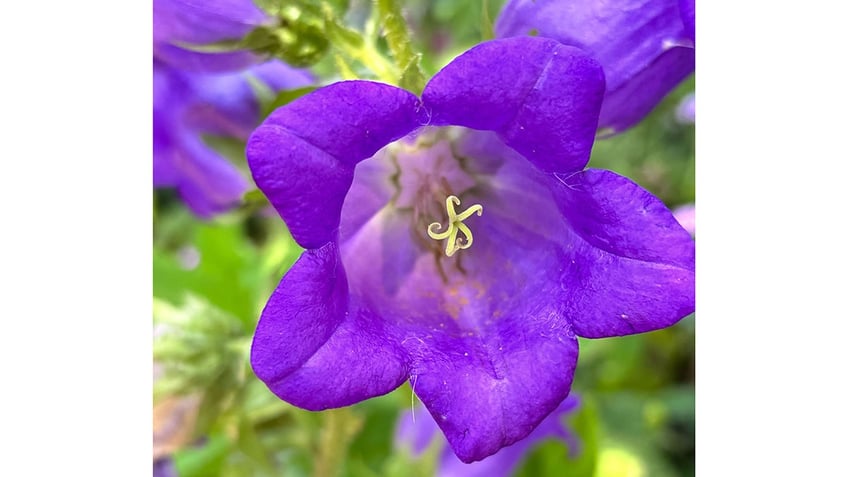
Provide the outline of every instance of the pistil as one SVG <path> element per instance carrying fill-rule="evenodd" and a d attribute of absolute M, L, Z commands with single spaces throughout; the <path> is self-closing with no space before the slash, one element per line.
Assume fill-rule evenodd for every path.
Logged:
<path fill-rule="evenodd" d="M 473 205 L 461 213 L 457 214 L 454 207 L 460 205 L 460 201 L 458 197 L 451 195 L 445 200 L 445 206 L 448 216 L 446 230 L 438 232 L 443 226 L 438 222 L 431 223 L 428 227 L 427 232 L 430 237 L 436 240 L 442 240 L 447 239 L 445 253 L 449 258 L 459 250 L 470 248 L 473 243 L 473 236 L 471 230 L 463 222 L 468 218 L 475 213 L 479 216 L 482 216 L 483 209 L 482 205 L 477 204 Z M 459 232 L 464 236 L 459 238 Z"/>

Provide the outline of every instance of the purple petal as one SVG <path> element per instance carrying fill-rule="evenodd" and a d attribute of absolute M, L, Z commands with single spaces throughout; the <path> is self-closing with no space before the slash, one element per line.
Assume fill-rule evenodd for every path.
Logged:
<path fill-rule="evenodd" d="M 221 73 L 241 70 L 264 60 L 264 58 L 249 51 L 218 52 L 212 53 L 193 51 L 165 43 L 154 43 L 154 58 L 173 67 L 189 72 L 202 73 Z"/>
<path fill-rule="evenodd" d="M 236 73 L 190 75 L 193 90 L 195 98 L 185 115 L 186 124 L 207 133 L 239 138 L 246 140 L 260 120 L 260 105 L 255 88 L 251 81 L 258 80 L 273 91 L 302 87 L 312 83 L 311 76 L 305 70 L 295 69 L 279 61 L 271 61 Z"/>
<path fill-rule="evenodd" d="M 162 155 L 160 160 L 168 161 L 176 178 L 175 186 L 180 196 L 196 215 L 206 219 L 237 206 L 248 187 L 247 181 L 239 170 L 225 158 L 205 145 L 198 139 L 185 139 L 178 148 L 173 149 L 170 155 Z"/>
<path fill-rule="evenodd" d="M 421 123 L 418 113 L 418 99 L 407 91 L 384 84 L 366 81 L 347 81 L 321 88 L 275 111 L 252 134 L 247 145 L 247 158 L 255 181 L 284 219 L 296 241 L 305 248 L 319 247 L 335 237 L 339 226 L 341 207 L 353 177 L 354 165 L 373 155 L 385 145 L 407 134 Z"/>
<path fill-rule="evenodd" d="M 693 48 L 674 47 L 668 50 L 658 57 L 648 66 L 631 77 L 617 89 L 609 91 L 604 100 L 600 115 L 599 124 L 609 128 L 611 133 L 621 132 L 636 124 L 649 113 L 659 102 L 663 98 L 694 71 L 695 58 Z"/>
<path fill-rule="evenodd" d="M 177 471 L 172 459 L 169 457 L 165 457 L 153 461 L 153 468 L 152 473 L 153 477 L 178 477 Z"/>
<path fill-rule="evenodd" d="M 578 49 L 547 39 L 526 37 L 490 41 L 479 45 L 459 56 L 433 77 L 423 92 L 423 102 L 432 112 L 431 125 L 460 125 L 475 129 L 496 131 L 506 143 L 543 170 L 550 172 L 565 172 L 583 169 L 588 161 L 597 126 L 598 113 L 604 90 L 604 78 L 600 65 Z"/>
<path fill-rule="evenodd" d="M 241 51 L 210 53 L 191 50 L 182 46 L 183 44 L 204 45 L 226 40 L 239 40 L 254 28 L 267 22 L 270 18 L 250 0 L 211 0 L 207 1 L 181 0 L 153 0 L 153 39 L 154 57 L 172 66 L 186 71 L 205 72 L 222 72 L 239 70 L 261 61 L 261 57 L 249 51 Z"/>
<path fill-rule="evenodd" d="M 280 398 L 305 409 L 316 410 L 343 406 L 389 392 L 404 382 L 408 374 L 403 351 L 388 338 L 385 323 L 366 310 L 349 308 L 347 283 L 336 245 L 332 242 L 319 249 L 306 251 L 282 280 L 263 311 L 254 338 L 251 354 L 251 362 L 255 373 Z"/>
<path fill-rule="evenodd" d="M 556 192 L 559 207 L 573 229 L 569 238 L 568 259 L 562 280 L 563 298 L 576 333 L 582 337 L 594 338 L 623 335 L 654 330 L 672 325 L 694 311 L 695 243 L 661 201 L 628 179 L 608 171 L 590 169 L 563 179 Z"/>
<path fill-rule="evenodd" d="M 428 346 L 419 348 L 420 357 L 413 370 L 410 379 L 416 393 L 435 419 L 459 459 L 467 463 L 482 459 L 526 437 L 568 394 L 577 360 L 578 348 L 576 338 L 564 320 L 550 319 L 549 310 L 515 310 L 513 315 L 502 318 L 493 333 L 463 340 L 433 337 Z"/>
<path fill-rule="evenodd" d="M 495 454 L 480 461 L 468 464 L 461 461 L 448 449 L 444 449 L 436 475 L 440 477 L 506 477 L 513 474 L 532 448 L 545 440 L 554 439 L 564 440 L 568 446 L 570 457 L 576 455 L 579 442 L 577 438 L 565 425 L 564 418 L 573 412 L 579 404 L 579 398 L 572 394 L 561 403 L 530 435 L 516 443 L 501 450 Z M 396 435 L 396 442 L 401 446 L 410 446 L 414 457 L 420 456 L 434 438 L 441 439 L 436 432 L 437 427 L 432 417 L 425 413 L 419 413 L 414 421 L 412 412 L 405 412 L 399 420 Z"/>
<path fill-rule="evenodd" d="M 617 0 L 602 2 L 590 2 L 571 0 L 511 0 L 502 10 L 495 27 L 498 37 L 524 36 L 535 30 L 539 36 L 552 38 L 565 44 L 577 46 L 589 52 L 602 64 L 606 77 L 606 95 L 599 125 L 619 132 L 636 123 L 684 78 L 694 71 L 694 50 L 686 35 L 677 0 Z"/>
<path fill-rule="evenodd" d="M 337 246 L 332 242 L 319 249 L 305 251 L 282 279 L 263 310 L 253 340 L 251 360 L 256 375 L 266 383 L 279 381 L 304 364 L 329 338 L 344 319 L 348 297 L 347 280 L 339 258 Z"/>
<path fill-rule="evenodd" d="M 430 414 L 425 409 L 415 406 L 409 411 L 403 412 L 398 419 L 397 426 L 395 433 L 395 443 L 397 447 L 403 447 L 411 451 L 412 457 L 420 457 L 431 443 L 434 438 L 438 439 L 442 436 L 438 431 L 438 427 Z"/>
<path fill-rule="evenodd" d="M 299 88 L 309 86 L 315 83 L 315 77 L 308 69 L 296 68 L 277 60 L 274 60 L 265 62 L 250 69 L 248 73 L 256 77 L 274 91 Z"/>
<path fill-rule="evenodd" d="M 198 133 L 187 128 L 184 122 L 184 113 L 194 94 L 191 81 L 184 75 L 154 61 L 153 150 L 153 179 L 155 187 L 175 187 L 182 198 L 198 216 L 205 218 L 226 210 L 239 203 L 247 187 L 247 181 L 235 166 L 203 143 Z"/>
<path fill-rule="evenodd" d="M 687 38 L 692 41 L 693 45 L 695 42 L 695 0 L 679 0 L 679 6 L 681 18 L 684 25 L 684 33 Z"/>
<path fill-rule="evenodd" d="M 260 104 L 252 81 L 259 80 L 274 92 L 285 89 L 302 87 L 312 83 L 312 77 L 306 70 L 296 69 L 275 60 L 236 72 L 216 73 L 193 73 L 172 67 L 154 58 L 154 110 L 167 117 L 170 129 L 179 128 L 210 134 L 246 139 L 260 121 Z"/>
<path fill-rule="evenodd" d="M 269 17 L 254 4 L 252 0 L 153 0 L 153 34 L 154 42 L 207 44 L 229 39 L 239 39 L 256 27 L 264 23 Z"/>
<path fill-rule="evenodd" d="M 323 346 L 300 368 L 284 379 L 268 383 L 270 389 L 283 399 L 302 408 L 315 411 L 349 405 L 391 392 L 406 381 L 408 374 L 406 354 L 396 342 L 388 337 L 390 332 L 381 317 L 370 315 L 363 309 L 350 314 Z"/>
<path fill-rule="evenodd" d="M 273 62 L 240 72 L 220 74 L 190 73 L 172 68 L 154 58 L 153 73 L 153 123 L 153 165 L 154 187 L 177 187 L 180 194 L 198 216 L 207 217 L 226 210 L 239 203 L 248 185 L 247 180 L 235 165 L 205 145 L 202 139 L 203 133 L 245 139 L 260 120 L 260 108 L 259 101 L 249 81 L 250 77 L 269 78 L 275 91 L 280 84 L 292 87 L 302 86 L 307 79 L 303 71 L 291 68 L 278 62 Z"/>

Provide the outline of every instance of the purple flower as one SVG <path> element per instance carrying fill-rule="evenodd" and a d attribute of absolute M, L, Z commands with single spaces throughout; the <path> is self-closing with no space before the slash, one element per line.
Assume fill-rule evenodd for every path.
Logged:
<path fill-rule="evenodd" d="M 568 456 L 573 457 L 579 454 L 580 443 L 577 437 L 565 424 L 564 419 L 578 408 L 580 401 L 576 395 L 571 394 L 534 430 L 524 439 L 481 461 L 468 464 L 461 461 L 451 452 L 446 447 L 441 455 L 436 476 L 441 477 L 487 477 L 510 476 L 534 446 L 548 439 L 563 440 L 568 446 Z M 408 448 L 414 457 L 420 457 L 434 439 L 439 439 L 436 422 L 428 414 L 415 416 L 411 412 L 406 412 L 400 417 L 395 439 L 399 446 Z"/>
<path fill-rule="evenodd" d="M 153 477 L 178 477 L 178 474 L 172 459 L 169 457 L 153 460 L 153 469 L 152 473 Z"/>
<path fill-rule="evenodd" d="M 685 204 L 674 209 L 673 212 L 675 218 L 688 233 L 694 237 L 695 235 L 695 204 Z"/>
<path fill-rule="evenodd" d="M 695 124 L 695 93 L 689 93 L 679 103 L 675 111 L 675 117 L 680 124 Z"/>
<path fill-rule="evenodd" d="M 154 56 L 171 66 L 190 71 L 217 72 L 240 70 L 261 61 L 260 57 L 250 51 L 214 52 L 204 52 L 191 48 L 229 40 L 239 40 L 255 28 L 268 22 L 270 18 L 250 0 L 153 0 L 153 42 Z"/>
<path fill-rule="evenodd" d="M 613 133 L 620 132 L 634 125 L 650 112 L 666 94 L 695 70 L 694 34 L 694 0 L 612 0 L 603 2 L 575 0 L 510 0 L 499 16 L 495 27 L 498 37 L 526 35 L 536 31 L 539 36 L 553 38 L 563 43 L 580 47 L 590 52 L 603 66 L 606 78 L 606 93 L 600 115 L 599 126 Z"/>
<path fill-rule="evenodd" d="M 585 169 L 593 143 L 604 87 L 601 65 L 580 50 L 549 39 L 520 37 L 482 43 L 457 58 L 431 79 L 420 98 L 394 86 L 368 81 L 345 81 L 321 88 L 273 112 L 250 137 L 246 153 L 254 179 L 285 221 L 296 241 L 306 250 L 286 274 L 264 308 L 254 337 L 251 359 L 254 371 L 278 397 L 310 411 L 343 406 L 390 392 L 407 380 L 438 424 L 458 457 L 466 463 L 481 459 L 527 436 L 569 393 L 578 354 L 577 336 L 596 338 L 643 332 L 669 326 L 694 311 L 694 242 L 657 198 L 627 179 L 608 171 Z"/>
<path fill-rule="evenodd" d="M 307 85 L 312 81 L 310 75 L 304 71 L 294 69 L 280 62 L 269 62 L 241 72 L 216 74 L 210 73 L 189 73 L 173 68 L 154 57 L 153 68 L 153 178 L 155 187 L 174 187 L 189 207 L 200 217 L 208 218 L 239 203 L 248 186 L 248 181 L 236 166 L 206 145 L 202 139 L 201 134 L 210 134 L 246 140 L 252 130 L 260 121 L 260 105 L 250 81 L 254 79 L 263 83 L 274 91 Z"/>

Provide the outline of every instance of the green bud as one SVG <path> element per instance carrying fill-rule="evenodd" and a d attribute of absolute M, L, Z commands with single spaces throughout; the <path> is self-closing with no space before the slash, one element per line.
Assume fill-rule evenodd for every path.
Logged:
<path fill-rule="evenodd" d="M 242 346 L 245 340 L 242 324 L 238 319 L 194 295 L 188 295 L 184 304 L 178 307 L 154 297 L 153 307 L 155 331 L 152 357 L 162 371 L 154 386 L 154 395 L 173 394 L 188 394 L 205 390 L 224 379 L 239 375 L 242 371 L 247 355 L 246 346 Z"/>

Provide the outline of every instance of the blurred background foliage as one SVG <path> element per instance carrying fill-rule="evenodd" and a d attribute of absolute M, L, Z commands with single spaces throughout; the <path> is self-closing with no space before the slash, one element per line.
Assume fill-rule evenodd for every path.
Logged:
<path fill-rule="evenodd" d="M 346 408 L 316 413 L 301 410 L 276 399 L 252 373 L 248 361 L 249 345 L 261 308 L 281 277 L 302 252 L 275 213 L 248 195 L 244 207 L 206 222 L 193 216 L 170 189 L 154 191 L 153 283 L 154 297 L 154 457 L 169 467 L 161 472 L 188 477 L 229 476 L 434 476 L 441 449 L 435 447 L 416 459 L 393 443 L 397 418 L 416 402 L 408 384 L 387 395 Z M 695 441 L 694 369 L 695 330 L 694 315 L 667 329 L 629 337 L 580 341 L 580 356 L 573 389 L 584 401 L 578 412 L 568 417 L 568 424 L 583 444 L 577 457 L 566 458 L 566 443 L 551 440 L 538 444 L 524 459 L 515 476 L 665 477 L 694 475 Z M 694 124 L 679 120 L 675 112 L 682 99 L 696 87 L 692 76 L 668 96 L 642 123 L 620 135 L 596 141 L 589 167 L 609 169 L 629 177 L 659 197 L 671 208 L 694 201 Z M 491 24 L 503 1 L 438 0 L 431 2 L 408 2 L 405 8 L 415 50 L 424 52 L 420 64 L 427 79 L 456 54 L 491 35 Z M 208 144 L 247 172 L 242 143 L 229 139 L 205 137 Z M 366 1 L 334 2 L 352 29 L 364 25 Z M 307 92 L 309 88 L 265 98 L 265 113 Z M 326 83 L 335 80 L 332 54 L 313 67 Z M 388 49 L 384 41 L 377 48 Z"/>

